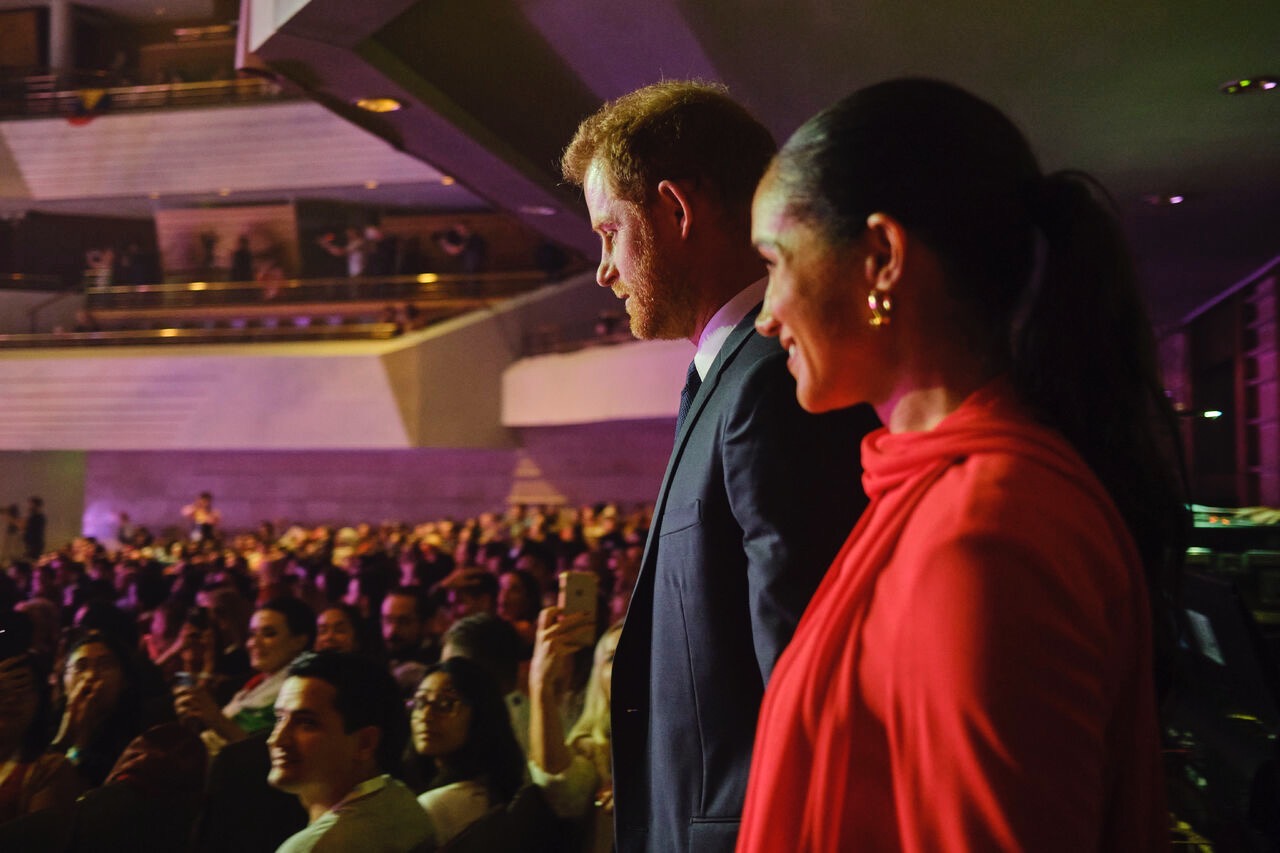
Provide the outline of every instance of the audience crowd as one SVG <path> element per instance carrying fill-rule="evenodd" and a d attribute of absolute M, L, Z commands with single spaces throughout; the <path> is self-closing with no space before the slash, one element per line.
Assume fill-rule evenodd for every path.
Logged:
<path fill-rule="evenodd" d="M 193 525 L 190 535 L 164 542 L 122 516 L 117 542 L 82 538 L 47 551 L 6 550 L 0 584 L 0 850 L 312 850 L 322 837 L 380 839 L 371 849 L 600 850 L 612 847 L 608 701 L 612 652 L 641 557 L 650 511 L 622 512 L 616 505 L 551 509 L 522 507 L 461 520 L 284 528 L 265 521 L 254 531 L 225 532 L 207 494 L 187 511 Z M 599 593 L 594 612 L 561 612 L 560 586 L 569 572 L 586 573 Z"/>

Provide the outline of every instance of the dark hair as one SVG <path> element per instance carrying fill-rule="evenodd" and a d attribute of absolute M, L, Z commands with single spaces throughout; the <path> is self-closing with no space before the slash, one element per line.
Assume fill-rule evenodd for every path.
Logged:
<path fill-rule="evenodd" d="M 48 672 L 43 663 L 29 651 L 34 629 L 30 617 L 24 612 L 13 610 L 0 610 L 0 659 L 16 657 L 31 674 L 31 689 L 36 691 L 37 699 L 36 711 L 24 735 L 20 750 L 20 758 L 24 761 L 33 761 L 45 751 L 49 744 L 53 725 L 51 693 L 49 689 Z"/>
<path fill-rule="evenodd" d="M 137 647 L 139 640 L 138 626 L 135 618 L 109 601 L 96 599 L 85 602 L 76 622 L 76 626 L 84 631 L 97 631 L 112 637 L 124 648 L 132 649 Z"/>
<path fill-rule="evenodd" d="M 727 211 L 748 215 L 754 190 L 777 146 L 770 132 L 745 109 L 730 98 L 725 86 L 697 81 L 664 81 L 641 88 L 604 105 L 594 114 L 583 121 L 561 158 L 564 178 L 580 187 L 592 162 L 601 161 L 614 191 L 622 199 L 638 203 L 648 202 L 660 180 L 690 179 L 704 183 L 719 196 Z"/>
<path fill-rule="evenodd" d="M 427 669 L 423 679 L 438 671 L 448 675 L 454 688 L 471 710 L 470 726 L 465 744 L 455 753 L 438 763 L 431 788 L 458 781 L 469 780 L 480 781 L 489 788 L 492 804 L 507 803 L 522 784 L 525 768 L 524 755 L 515 737 L 506 704 L 498 686 L 488 672 L 475 662 L 464 658 L 452 658 L 433 665 Z"/>
<path fill-rule="evenodd" d="M 932 80 L 900 79 L 861 89 L 809 120 L 787 142 L 775 160 L 775 175 L 793 215 L 816 226 L 832 243 L 841 244 L 860 236 L 869 215 L 879 211 L 895 218 L 937 255 L 973 343 L 987 347 L 994 364 L 1007 364 L 1019 397 L 1037 416 L 1064 435 L 1108 489 L 1139 548 L 1156 608 L 1158 635 L 1167 614 L 1163 595 L 1175 588 L 1187 527 L 1183 488 L 1175 462 L 1179 453 L 1172 410 L 1159 380 L 1153 337 L 1120 227 L 1098 183 L 1077 171 L 1043 175 L 1026 140 L 1012 122 L 993 106 L 952 85 Z"/>
<path fill-rule="evenodd" d="M 371 648 L 376 648 L 376 643 L 371 643 L 369 620 L 364 618 L 356 607 L 340 601 L 327 603 L 316 612 L 317 624 L 320 618 L 326 611 L 335 610 L 342 612 L 351 624 L 355 643 L 355 652 L 368 657 Z"/>
<path fill-rule="evenodd" d="M 523 569 L 514 569 L 505 574 L 514 577 L 525 594 L 527 602 L 525 612 L 521 613 L 518 618 L 536 622 L 540 610 L 542 606 L 542 586 L 531 573 Z"/>
<path fill-rule="evenodd" d="M 442 646 L 450 646 L 462 657 L 470 659 L 486 671 L 504 693 L 509 692 L 515 688 L 519 664 L 522 654 L 522 646 L 519 636 L 511 624 L 493 614 L 482 613 L 471 615 L 458 620 L 449 627 L 442 638 Z"/>
<path fill-rule="evenodd" d="M 122 642 L 118 636 L 93 628 L 83 626 L 70 629 L 68 642 L 63 660 L 64 668 L 76 651 L 86 645 L 95 643 L 105 645 L 119 663 L 127 684 L 136 684 L 137 676 L 130 648 Z"/>
<path fill-rule="evenodd" d="M 314 643 L 316 631 L 316 615 L 308 605 L 299 599 L 289 596 L 280 596 L 270 600 L 259 606 L 256 610 L 269 610 L 281 614 L 284 618 L 291 634 L 296 635 L 304 635 L 308 637 L 308 648 Z"/>
<path fill-rule="evenodd" d="M 414 603 L 416 616 L 419 620 L 424 622 L 429 619 L 434 611 L 429 606 L 424 592 L 419 586 L 396 586 L 388 590 L 382 600 L 384 601 L 393 595 L 411 598 Z"/>
<path fill-rule="evenodd" d="M 470 595 L 487 595 L 496 606 L 499 587 L 497 576 L 488 570 L 476 568 L 466 570 L 469 574 L 462 583 L 455 584 L 451 589 Z"/>
<path fill-rule="evenodd" d="M 398 685 L 384 666 L 373 665 L 365 656 L 332 651 L 302 653 L 287 669 L 288 676 L 322 679 L 335 688 L 335 708 L 343 719 L 344 731 L 349 733 L 368 726 L 376 727 L 381 733 L 375 759 L 381 771 L 398 775 L 400 758 L 408 740 L 409 729 Z"/>

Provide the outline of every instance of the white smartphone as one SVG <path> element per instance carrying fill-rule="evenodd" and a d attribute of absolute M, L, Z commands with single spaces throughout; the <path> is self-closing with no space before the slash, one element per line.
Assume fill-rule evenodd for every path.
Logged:
<path fill-rule="evenodd" d="M 599 580 L 595 572 L 565 571 L 559 575 L 559 585 L 558 606 L 562 614 L 581 614 L 588 617 L 587 622 L 575 635 L 581 637 L 584 643 L 590 644 L 594 637 L 597 618 Z"/>

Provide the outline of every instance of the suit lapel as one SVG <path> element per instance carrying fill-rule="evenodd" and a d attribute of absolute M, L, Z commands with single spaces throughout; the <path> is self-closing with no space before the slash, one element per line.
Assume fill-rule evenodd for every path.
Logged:
<path fill-rule="evenodd" d="M 653 517 L 657 522 L 650 531 L 647 540 L 641 568 L 642 574 L 648 570 L 650 554 L 658 536 L 672 476 L 682 458 L 689 434 L 711 396 L 715 391 L 726 368 L 731 363 L 754 332 L 754 322 L 761 306 L 756 305 L 732 331 L 718 353 L 692 402 L 688 413 L 676 438 L 655 506 Z"/>
<path fill-rule="evenodd" d="M 618 672 L 625 673 L 615 682 L 622 687 L 615 687 L 615 699 L 626 703 L 634 700 L 629 697 L 625 698 L 627 662 L 632 659 L 638 671 L 648 673 L 648 663 L 639 663 L 647 654 L 653 596 L 653 584 L 657 551 L 656 544 L 661 534 L 661 526 L 673 474 L 682 457 L 691 429 L 717 387 L 725 371 L 737 356 L 754 331 L 754 320 L 761 307 L 757 305 L 732 331 L 719 352 L 693 401 L 674 445 L 655 504 L 653 522 L 646 541 L 640 568 L 617 651 Z M 640 613 L 649 612 L 641 617 L 644 627 L 638 632 L 626 629 L 632 607 Z"/>

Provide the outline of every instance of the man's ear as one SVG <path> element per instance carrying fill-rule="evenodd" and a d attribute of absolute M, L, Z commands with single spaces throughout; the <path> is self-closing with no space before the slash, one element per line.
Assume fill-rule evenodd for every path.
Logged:
<path fill-rule="evenodd" d="M 882 213 L 872 213 L 867 220 L 867 227 L 862 238 L 865 250 L 864 271 L 867 286 L 885 293 L 891 293 L 901 279 L 907 247 L 908 236 L 906 230 L 897 219 Z"/>
<path fill-rule="evenodd" d="M 658 183 L 655 205 L 659 215 L 676 227 L 682 239 L 688 239 L 693 222 L 692 199 L 687 190 L 678 183 L 671 180 L 664 180 Z"/>
<path fill-rule="evenodd" d="M 377 753 L 382 737 L 382 732 L 378 727 L 371 725 L 360 728 L 355 732 L 357 757 L 361 759 L 376 763 L 377 759 Z"/>

